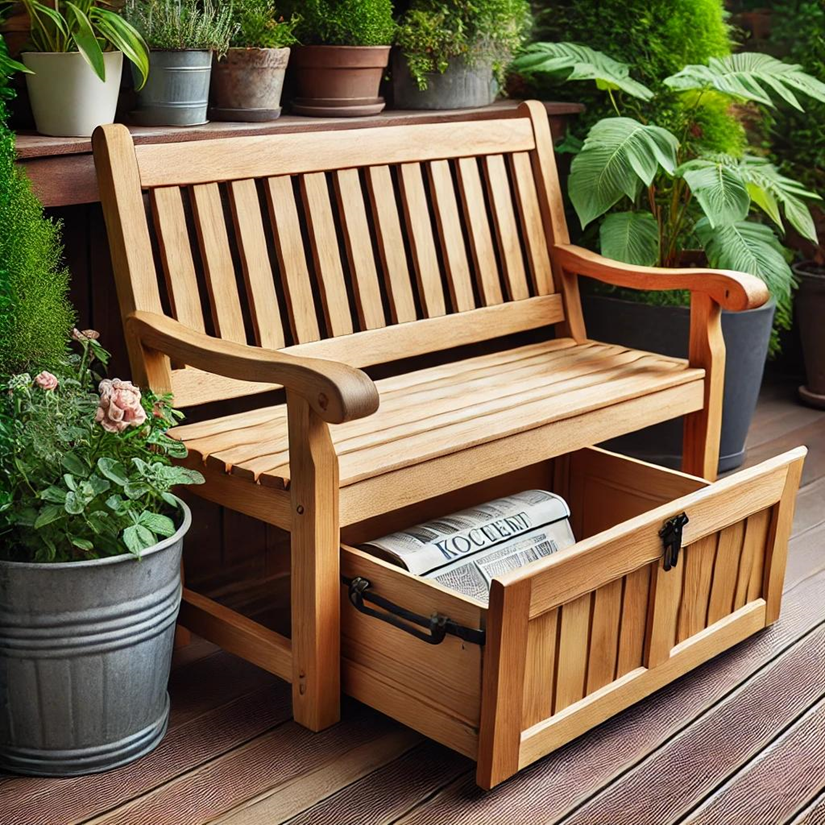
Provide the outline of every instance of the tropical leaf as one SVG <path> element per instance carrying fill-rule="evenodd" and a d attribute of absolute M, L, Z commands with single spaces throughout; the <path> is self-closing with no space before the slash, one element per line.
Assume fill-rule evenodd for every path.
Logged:
<path fill-rule="evenodd" d="M 660 168 L 671 174 L 675 169 L 678 141 L 670 132 L 659 127 L 642 124 L 632 118 L 606 118 L 595 124 L 586 138 L 583 149 L 573 160 L 568 184 L 570 196 L 583 227 L 606 212 L 624 196 L 634 200 L 642 184 L 649 187 Z"/>
<path fill-rule="evenodd" d="M 644 100 L 650 100 L 653 96 L 653 92 L 645 86 L 629 76 L 629 66 L 587 46 L 570 43 L 552 43 L 543 42 L 532 44 L 511 64 L 515 70 L 525 73 L 535 73 L 548 74 L 563 81 L 572 80 L 593 80 L 601 90 L 621 90 L 634 97 Z"/>
<path fill-rule="evenodd" d="M 660 254 L 660 245 L 659 228 L 656 220 L 650 212 L 624 212 L 608 214 L 600 226 L 600 245 L 602 254 L 609 258 L 626 263 L 652 267 L 658 263 Z"/>
<path fill-rule="evenodd" d="M 143 87 L 148 77 L 149 69 L 149 49 L 140 33 L 117 13 L 110 10 L 94 6 L 90 11 L 89 18 L 101 35 L 117 49 L 123 52 L 124 56 L 134 64 L 138 72 L 140 79 L 138 90 Z"/>
<path fill-rule="evenodd" d="M 747 155 L 740 159 L 730 159 L 747 185 L 753 201 L 781 228 L 785 229 L 778 211 L 781 205 L 787 220 L 802 236 L 818 244 L 818 239 L 815 223 L 805 200 L 821 200 L 820 196 L 806 188 L 801 184 L 783 175 L 768 159 Z"/>
<path fill-rule="evenodd" d="M 696 224 L 695 231 L 705 250 L 709 262 L 712 267 L 743 272 L 757 276 L 766 284 L 774 298 L 781 303 L 789 300 L 794 279 L 783 253 L 783 249 L 775 234 L 769 227 L 758 223 L 745 221 L 714 227 L 704 218 Z"/>
<path fill-rule="evenodd" d="M 702 208 L 710 223 L 713 227 L 742 221 L 747 217 L 751 200 L 745 183 L 738 171 L 721 160 L 700 158 L 687 162 L 677 169 L 676 174 L 684 178 Z"/>
<path fill-rule="evenodd" d="M 820 102 L 825 102 L 825 83 L 804 72 L 801 66 L 783 62 L 769 55 L 755 52 L 740 52 L 721 58 L 711 58 L 706 65 L 690 65 L 665 80 L 665 84 L 679 91 L 713 89 L 732 96 L 773 106 L 771 92 L 798 110 L 803 110 L 794 92 L 801 92 Z"/>
<path fill-rule="evenodd" d="M 66 2 L 66 6 L 74 20 L 75 26 L 72 34 L 79 51 L 101 81 L 106 81 L 105 64 L 101 47 L 98 41 L 91 23 L 85 12 L 74 3 Z"/>

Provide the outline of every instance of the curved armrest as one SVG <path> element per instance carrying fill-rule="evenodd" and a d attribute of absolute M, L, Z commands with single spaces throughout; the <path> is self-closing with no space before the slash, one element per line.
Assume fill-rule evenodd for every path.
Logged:
<path fill-rule="evenodd" d="M 215 374 L 241 380 L 280 384 L 304 398 L 321 419 L 329 423 L 339 423 L 368 416 L 378 409 L 379 397 L 374 382 L 362 371 L 335 361 L 297 356 L 281 352 L 218 339 L 196 331 L 167 316 L 145 311 L 135 311 L 126 318 L 126 329 L 144 345 L 193 367 Z"/>
<path fill-rule="evenodd" d="M 748 310 L 762 306 L 770 297 L 766 285 L 755 276 L 734 271 L 693 268 L 679 268 L 645 267 L 613 261 L 589 250 L 573 245 L 555 245 L 552 251 L 555 262 L 566 271 L 589 277 L 618 286 L 644 290 L 688 290 L 706 293 L 725 309 L 736 311 Z"/>

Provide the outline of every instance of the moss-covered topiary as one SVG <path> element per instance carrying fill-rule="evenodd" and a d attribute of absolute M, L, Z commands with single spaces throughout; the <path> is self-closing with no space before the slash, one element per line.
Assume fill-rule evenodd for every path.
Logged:
<path fill-rule="evenodd" d="M 5 78 L 0 76 L 0 367 L 0 380 L 15 373 L 34 370 L 51 364 L 64 353 L 69 332 L 74 322 L 74 312 L 68 300 L 69 273 L 62 265 L 61 227 L 59 223 L 45 217 L 42 206 L 33 192 L 25 172 L 16 165 L 15 135 L 6 125 Z"/>

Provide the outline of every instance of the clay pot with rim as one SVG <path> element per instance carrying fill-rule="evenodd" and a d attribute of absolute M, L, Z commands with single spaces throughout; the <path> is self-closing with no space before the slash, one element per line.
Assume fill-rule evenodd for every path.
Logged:
<path fill-rule="evenodd" d="M 390 46 L 347 46 L 314 45 L 293 47 L 291 63 L 295 76 L 296 98 L 291 102 L 294 114 L 324 117 L 354 117 L 378 114 L 384 109 L 385 101 L 378 93 L 381 80 L 389 60 Z"/>
<path fill-rule="evenodd" d="M 225 57 L 213 61 L 212 83 L 211 87 L 212 99 L 211 117 L 216 120 L 255 122 L 276 120 L 281 114 L 281 99 L 286 69 L 290 54 L 290 48 L 250 48 L 230 48 Z"/>
<path fill-rule="evenodd" d="M 825 409 L 825 267 L 810 261 L 794 265 L 794 271 L 799 279 L 799 289 L 796 296 L 795 308 L 802 344 L 806 376 L 806 384 L 799 388 L 800 399 L 805 403 L 816 408 Z"/>

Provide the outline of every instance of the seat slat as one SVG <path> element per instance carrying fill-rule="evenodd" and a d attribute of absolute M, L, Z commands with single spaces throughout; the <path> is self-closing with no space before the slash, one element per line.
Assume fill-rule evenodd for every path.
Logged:
<path fill-rule="evenodd" d="M 544 295 L 552 293 L 554 289 L 548 243 L 545 233 L 540 210 L 530 156 L 526 153 L 513 153 L 510 157 L 511 168 L 520 221 L 527 250 L 528 261 L 535 294 Z"/>
<path fill-rule="evenodd" d="M 489 155 L 484 158 L 485 175 L 494 221 L 501 259 L 504 270 L 509 300 L 520 300 L 529 297 L 529 293 L 511 195 L 504 158 L 502 155 Z"/>
<path fill-rule="evenodd" d="M 435 215 L 447 274 L 453 309 L 459 313 L 475 308 L 475 300 L 473 292 L 469 267 L 449 162 L 445 160 L 431 162 L 429 168 L 429 176 Z"/>
<path fill-rule="evenodd" d="M 462 158 L 457 161 L 457 168 L 463 209 L 473 257 L 475 271 L 480 294 L 485 305 L 500 304 L 503 300 L 499 275 L 490 226 L 485 205 L 483 188 L 476 158 Z"/>
<path fill-rule="evenodd" d="M 193 208 L 216 332 L 223 339 L 246 344 L 246 337 L 240 301 L 224 216 L 220 190 L 216 183 L 192 186 Z"/>
<path fill-rule="evenodd" d="M 233 181 L 229 186 L 232 210 L 236 236 L 249 300 L 256 342 L 260 346 L 280 350 L 285 344 L 285 340 L 262 218 L 256 183 L 252 180 Z"/>
<path fill-rule="evenodd" d="M 151 191 L 152 210 L 162 263 L 173 315 L 178 321 L 201 332 L 205 330 L 197 280 L 183 205 L 182 194 L 178 187 L 162 187 Z"/>
<path fill-rule="evenodd" d="M 367 184 L 369 192 L 373 217 L 390 306 L 392 323 L 403 323 L 416 320 L 416 311 L 414 298 L 390 169 L 386 166 L 374 166 L 367 169 Z"/>
<path fill-rule="evenodd" d="M 421 303 L 426 317 L 443 316 L 446 312 L 440 269 L 436 253 L 428 204 L 426 197 L 420 163 L 401 164 L 399 171 L 407 231 L 409 235 Z"/>
<path fill-rule="evenodd" d="M 314 173 L 301 176 L 300 185 L 312 248 L 315 268 L 318 274 L 324 312 L 328 331 L 333 336 L 352 334 L 353 330 L 348 297 L 340 255 L 338 239 L 334 222 L 326 177 L 323 173 Z"/>
<path fill-rule="evenodd" d="M 318 341 L 321 337 L 311 287 L 291 178 L 283 176 L 268 178 L 267 183 L 268 203 L 275 231 L 275 242 L 286 293 L 290 319 L 296 342 Z"/>
<path fill-rule="evenodd" d="M 354 169 L 344 169 L 336 172 L 334 176 L 336 194 L 344 232 L 348 257 L 353 277 L 360 328 L 364 330 L 380 328 L 386 325 L 375 263 L 359 173 Z"/>

